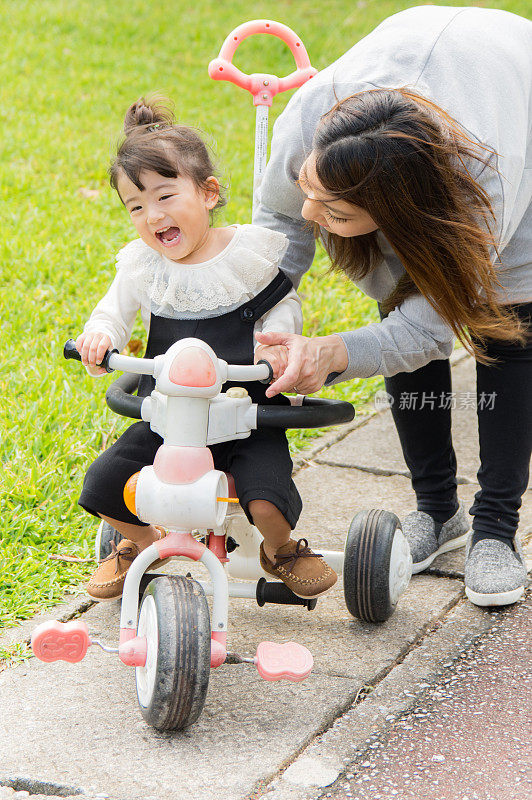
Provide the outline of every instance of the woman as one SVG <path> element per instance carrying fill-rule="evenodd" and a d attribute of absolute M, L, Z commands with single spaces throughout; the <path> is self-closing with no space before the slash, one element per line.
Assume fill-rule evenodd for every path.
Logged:
<path fill-rule="evenodd" d="M 291 243 L 281 266 L 296 286 L 315 255 L 312 227 L 322 239 L 333 264 L 380 304 L 382 322 L 335 335 L 315 338 L 270 333 L 256 336 L 263 345 L 285 344 L 290 352 L 286 372 L 269 387 L 269 395 L 290 389 L 310 394 L 325 384 L 383 373 L 394 404 L 392 409 L 419 508 L 405 519 L 403 527 L 411 545 L 415 573 L 424 570 L 438 554 L 467 544 L 465 578 L 467 595 L 477 605 L 505 605 L 521 598 L 528 579 L 516 536 L 521 499 L 527 485 L 532 443 L 532 336 L 528 327 L 532 316 L 532 22 L 499 10 L 425 6 L 407 10 L 390 18 L 295 94 L 274 127 L 272 154 L 261 189 L 261 205 L 253 221 L 286 233 Z M 449 358 L 456 336 L 476 357 L 481 467 L 478 474 L 480 488 L 472 508 L 473 534 L 456 494 L 456 461 L 451 440 L 450 409 L 441 403 L 412 408 L 399 401 L 402 396 L 448 397 L 451 389 Z"/>

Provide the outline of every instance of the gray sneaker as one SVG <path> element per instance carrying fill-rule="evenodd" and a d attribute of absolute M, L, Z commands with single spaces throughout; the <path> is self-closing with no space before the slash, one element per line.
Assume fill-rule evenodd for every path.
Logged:
<path fill-rule="evenodd" d="M 528 578 L 524 555 L 517 536 L 514 541 L 515 552 L 511 551 L 507 545 L 496 539 L 485 539 L 480 541 L 471 549 L 471 537 L 467 544 L 466 554 L 465 577 L 466 594 L 470 601 L 478 606 L 501 606 L 514 603 L 521 598 L 528 584 Z"/>
<path fill-rule="evenodd" d="M 426 512 L 414 511 L 407 515 L 402 523 L 402 530 L 409 543 L 413 561 L 412 574 L 416 574 L 428 568 L 435 558 L 441 554 L 465 546 L 470 528 L 469 518 L 463 505 L 462 503 L 453 517 L 440 527 Z"/>

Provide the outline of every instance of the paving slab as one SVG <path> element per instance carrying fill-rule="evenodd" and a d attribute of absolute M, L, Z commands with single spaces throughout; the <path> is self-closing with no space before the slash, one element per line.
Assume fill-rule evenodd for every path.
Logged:
<path fill-rule="evenodd" d="M 408 472 L 402 453 L 398 436 L 390 411 L 385 411 L 368 420 L 366 424 L 329 448 L 321 457 L 329 463 L 333 462 L 353 466 L 389 471 Z M 470 401 L 476 390 L 475 360 L 468 357 L 459 362 L 452 370 L 453 391 L 456 395 L 456 407 L 452 413 L 452 428 L 453 440 L 457 458 L 459 475 L 475 483 L 479 463 L 478 454 L 478 429 L 475 404 Z"/>
<path fill-rule="evenodd" d="M 369 474 L 382 473 L 408 475 L 391 412 L 387 410 L 372 417 L 362 426 L 316 456 L 314 462 L 320 465 L 339 466 L 344 469 L 355 468 L 351 482 L 346 481 L 345 485 L 361 484 L 361 475 L 368 470 Z M 470 508 L 477 490 L 476 475 L 479 466 L 478 443 L 478 430 L 476 408 L 471 398 L 476 390 L 475 361 L 467 356 L 452 369 L 453 390 L 456 394 L 456 407 L 452 413 L 452 424 L 453 440 L 457 456 L 459 480 L 466 481 L 458 487 L 459 498 Z M 528 487 L 523 497 L 518 534 L 527 547 L 529 560 L 532 566 L 532 475 Z M 464 564 L 464 549 L 439 556 L 428 571 L 445 576 L 463 576 Z M 401 517 L 415 507 L 415 498 L 409 487 L 407 505 L 401 502 L 394 490 L 390 498 L 396 505 L 384 505 Z"/>
<path fill-rule="evenodd" d="M 383 626 L 373 627 L 352 620 L 342 606 L 340 590 L 312 613 L 302 609 L 260 608 L 235 600 L 229 641 L 238 651 L 252 653 L 262 637 L 282 641 L 294 639 L 309 646 L 316 658 L 316 670 L 304 684 L 264 683 L 248 665 L 227 665 L 213 672 L 205 709 L 198 722 L 184 733 L 160 734 L 145 725 L 137 708 L 133 673 L 115 658 L 92 648 L 84 661 L 74 666 L 60 662 L 46 665 L 34 659 L 0 674 L 0 740 L 5 743 L 0 754 L 0 775 L 22 775 L 72 785 L 91 792 L 104 792 L 114 798 L 139 799 L 193 796 L 199 800 L 216 797 L 239 798 L 252 789 L 257 780 L 268 780 L 293 756 L 349 706 L 362 686 L 380 677 L 425 633 L 427 626 L 458 600 L 462 590 L 458 582 L 425 576 L 410 587 L 397 614 Z M 96 605 L 83 615 L 92 633 L 112 644 L 118 632 L 118 603 Z"/>
<path fill-rule="evenodd" d="M 328 542 L 342 548 L 353 516 L 361 509 L 382 508 L 393 512 L 401 519 L 409 512 L 416 508 L 415 496 L 409 478 L 398 475 L 382 476 L 351 468 L 329 466 L 321 461 L 318 465 L 316 461 L 298 473 L 296 482 L 304 501 L 303 511 L 296 531 L 298 535 L 307 537 L 311 543 L 325 547 Z M 464 549 L 439 556 L 434 562 L 430 572 L 446 577 L 464 577 Z M 458 498 L 465 503 L 467 508 L 471 505 L 478 486 L 469 484 L 462 484 L 458 486 Z M 366 428 L 360 428 L 356 433 L 361 436 Z M 374 418 L 369 424 L 373 425 L 378 420 Z"/>

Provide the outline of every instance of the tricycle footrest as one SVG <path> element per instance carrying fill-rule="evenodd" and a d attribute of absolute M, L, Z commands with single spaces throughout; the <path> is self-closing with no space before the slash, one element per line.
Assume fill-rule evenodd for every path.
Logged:
<path fill-rule="evenodd" d="M 49 663 L 58 660 L 76 663 L 83 659 L 91 642 L 87 625 L 82 620 L 75 620 L 67 623 L 52 621 L 41 623 L 33 632 L 31 638 L 31 645 L 34 655 L 42 661 Z"/>
<path fill-rule="evenodd" d="M 269 681 L 275 681 L 284 679 L 296 682 L 301 681 L 308 677 L 313 667 L 313 656 L 307 648 L 295 642 L 287 642 L 283 644 L 264 641 L 259 644 L 254 662 L 261 677 Z"/>
<path fill-rule="evenodd" d="M 264 578 L 260 578 L 257 584 L 256 591 L 256 599 L 259 606 L 261 607 L 268 603 L 294 605 L 299 605 L 305 607 L 309 610 L 313 610 L 316 606 L 318 600 L 314 598 L 304 598 L 300 597 L 291 591 L 287 585 L 280 581 L 268 581 Z"/>

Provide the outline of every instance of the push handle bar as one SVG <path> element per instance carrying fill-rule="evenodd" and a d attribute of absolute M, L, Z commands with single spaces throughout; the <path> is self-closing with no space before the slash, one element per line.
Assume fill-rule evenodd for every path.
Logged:
<path fill-rule="evenodd" d="M 252 93 L 255 106 L 263 105 L 271 106 L 274 95 L 290 89 L 300 87 L 318 71 L 312 67 L 308 54 L 301 40 L 294 31 L 284 24 L 270 20 L 251 20 L 235 28 L 227 37 L 222 46 L 218 57 L 210 62 L 208 69 L 209 76 L 215 80 L 227 80 Z M 295 58 L 296 70 L 282 79 L 274 75 L 256 73 L 249 75 L 238 69 L 232 62 L 236 49 L 243 40 L 254 34 L 268 34 L 276 36 L 287 44 Z"/>

